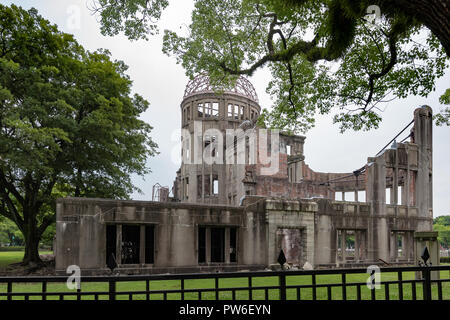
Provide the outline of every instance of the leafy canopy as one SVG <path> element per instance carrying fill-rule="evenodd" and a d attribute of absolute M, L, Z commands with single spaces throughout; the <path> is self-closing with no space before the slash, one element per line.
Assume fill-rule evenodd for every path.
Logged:
<path fill-rule="evenodd" d="M 149 103 L 139 95 L 131 93 L 132 82 L 126 73 L 127 67 L 122 61 L 113 61 L 106 50 L 91 52 L 84 50 L 71 35 L 60 32 L 57 27 L 40 16 L 35 9 L 25 10 L 14 5 L 10 7 L 0 5 L 0 214 L 15 222 L 24 235 L 28 246 L 36 241 L 54 220 L 54 200 L 61 196 L 73 196 L 125 198 L 134 190 L 138 190 L 131 182 L 131 174 L 143 175 L 149 172 L 145 159 L 155 154 L 157 145 L 150 139 L 151 126 L 138 118 L 148 108 Z"/>
<path fill-rule="evenodd" d="M 189 27 L 189 34 L 185 36 L 165 29 L 163 51 L 169 55 L 174 55 L 190 77 L 206 71 L 214 83 L 231 85 L 239 75 L 252 75 L 257 69 L 267 66 L 273 74 L 266 91 L 275 99 L 274 109 L 264 111 L 260 120 L 270 126 L 297 131 L 304 131 L 312 127 L 317 114 L 333 114 L 341 129 L 366 130 L 377 127 L 382 119 L 380 103 L 413 95 L 426 96 L 435 89 L 435 80 L 443 76 L 449 60 L 445 39 L 427 19 L 420 19 L 420 7 L 413 1 L 407 5 L 397 1 L 309 0 L 197 0 L 192 15 L 192 23 Z M 116 34 L 132 22 L 127 15 L 133 10 L 142 14 L 149 14 L 148 8 L 157 7 L 152 17 L 157 19 L 168 2 L 156 0 L 145 1 L 133 0 L 114 5 L 115 1 L 98 1 L 97 12 L 101 14 L 102 31 L 107 34 Z M 134 29 L 131 39 L 147 36 L 141 27 Z M 380 15 L 376 20 L 369 9 L 375 4 L 380 7 Z M 437 119 L 439 124 L 446 123 L 449 114 L 444 111 Z"/>

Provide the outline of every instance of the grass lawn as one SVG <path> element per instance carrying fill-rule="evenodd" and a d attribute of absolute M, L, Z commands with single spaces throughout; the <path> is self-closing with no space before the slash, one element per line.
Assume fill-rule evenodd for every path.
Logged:
<path fill-rule="evenodd" d="M 8 252 L 10 251 L 6 251 L 4 252 L 0 252 L 0 269 L 3 268 L 7 267 L 9 264 L 21 262 L 23 258 L 24 254 L 24 251 L 14 251 Z M 40 251 L 40 254 L 50 254 L 53 252 L 49 251 Z"/>
<path fill-rule="evenodd" d="M 140 280 L 135 282 L 118 282 L 116 288 L 118 300 L 129 300 L 129 293 L 120 295 L 120 292 L 132 292 L 145 291 L 145 282 Z M 262 286 L 278 286 L 278 277 L 259 277 L 253 279 L 253 300 L 264 300 L 264 290 L 255 287 Z M 180 280 L 156 280 L 150 282 L 150 290 L 172 290 L 181 288 Z M 185 289 L 214 288 L 214 279 L 185 280 Z M 248 285 L 248 278 L 219 279 L 219 288 L 244 287 Z M 29 293 L 29 292 L 41 292 L 41 284 L 23 283 L 13 283 L 13 292 Z M 24 252 L 0 252 L 0 266 L 15 262 L 20 262 Z M 81 279 L 82 292 L 108 292 L 108 283 L 91 283 L 85 282 Z M 287 276 L 286 285 L 306 285 L 312 283 L 312 276 Z M 341 275 L 317 275 L 316 280 L 317 284 L 341 283 Z M 67 288 L 65 283 L 47 283 L 47 292 L 76 292 Z M 369 274 L 347 274 L 346 279 L 347 283 L 366 283 Z M 398 284 L 389 285 L 390 300 L 399 300 Z M 412 300 L 412 284 L 403 284 L 403 299 Z M 444 282 L 442 286 L 443 300 L 450 300 L 450 282 Z M 356 286 L 348 286 L 347 291 L 347 299 L 356 301 L 357 295 Z M 301 300 L 312 300 L 312 288 L 302 288 L 301 293 Z M 397 281 L 397 273 L 381 273 L 381 281 Z M 327 288 L 316 288 L 317 300 L 327 300 Z M 236 300 L 249 299 L 249 292 L 247 288 L 236 292 Z M 342 299 L 342 288 L 336 286 L 332 291 L 332 296 L 334 300 Z M 370 300 L 370 290 L 363 284 L 361 290 L 361 296 L 363 300 Z M 268 289 L 269 299 L 279 300 L 279 289 Z M 219 300 L 232 300 L 231 290 L 219 293 Z M 203 300 L 215 300 L 215 292 L 205 292 L 201 294 Z M 376 299 L 384 300 L 385 295 L 385 288 L 383 284 L 380 290 L 376 290 Z M 287 299 L 297 299 L 297 292 L 295 288 L 287 290 Z M 181 293 L 167 293 L 167 300 L 181 300 Z M 414 272 L 402 272 L 403 280 L 414 280 Z M 185 300 L 198 300 L 198 293 L 185 293 Z M 417 299 L 422 299 L 422 284 L 416 284 Z M 132 295 L 134 300 L 145 300 L 147 295 L 137 293 Z M 437 299 L 438 295 L 437 285 L 433 285 L 432 290 L 433 299 Z M 150 299 L 155 300 L 163 299 L 163 294 L 151 294 Z M 450 279 L 449 271 L 441 271 L 441 279 Z M 0 293 L 6 292 L 7 288 L 6 284 L 0 284 Z M 94 299 L 94 295 L 81 297 L 82 299 L 90 300 Z M 107 294 L 99 295 L 100 300 L 108 299 Z M 59 299 L 59 296 L 48 296 L 47 300 Z M 69 300 L 76 299 L 76 296 L 66 296 L 65 299 Z M 24 299 L 23 295 L 12 299 Z M 32 301 L 41 297 L 30 297 Z M 7 297 L 0 297 L 4 301 Z"/>

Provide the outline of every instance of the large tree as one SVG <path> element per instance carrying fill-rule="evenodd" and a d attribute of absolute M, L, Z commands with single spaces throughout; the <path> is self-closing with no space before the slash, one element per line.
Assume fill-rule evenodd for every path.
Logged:
<path fill-rule="evenodd" d="M 231 85 L 238 75 L 251 75 L 261 67 L 268 66 L 273 76 L 266 90 L 276 98 L 275 108 L 270 112 L 266 110 L 261 119 L 272 126 L 304 131 L 313 125 L 316 114 L 333 113 L 342 130 L 349 128 L 357 130 L 377 127 L 381 120 L 380 103 L 412 95 L 426 96 L 435 89 L 435 81 L 444 74 L 450 55 L 450 4 L 448 0 L 261 0 L 196 0 L 187 37 L 166 29 L 164 37 L 164 52 L 177 57 L 189 76 L 206 71 L 217 85 Z M 157 30 L 156 21 L 168 4 L 168 0 L 93 0 L 92 10 L 99 15 L 103 34 L 114 35 L 122 31 L 131 39 L 145 38 Z M 438 123 L 448 123 L 449 114 L 447 108 L 438 116 Z"/>
<path fill-rule="evenodd" d="M 131 95 L 132 82 L 126 74 L 127 67 L 122 61 L 112 61 L 109 52 L 104 50 L 89 52 L 83 49 L 71 35 L 58 31 L 57 27 L 40 16 L 35 9 L 25 10 L 13 5 L 9 7 L 0 5 L 0 214 L 13 221 L 24 235 L 25 247 L 24 264 L 39 263 L 38 246 L 39 240 L 47 227 L 55 221 L 54 201 L 62 193 L 74 196 L 127 198 L 130 193 L 136 189 L 131 182 L 130 174 L 142 175 L 150 171 L 146 166 L 146 159 L 154 154 L 157 146 L 150 138 L 151 127 L 137 117 L 148 108 L 148 102 L 138 95 Z"/>

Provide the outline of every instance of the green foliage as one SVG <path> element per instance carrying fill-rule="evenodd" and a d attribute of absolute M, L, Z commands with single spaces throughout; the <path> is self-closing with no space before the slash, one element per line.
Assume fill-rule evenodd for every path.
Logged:
<path fill-rule="evenodd" d="M 92 11 L 100 14 L 101 29 L 102 33 L 112 36 L 116 35 L 120 32 L 124 32 L 127 37 L 135 40 L 141 38 L 147 39 L 147 34 L 154 35 L 158 30 L 154 21 L 159 19 L 163 10 L 168 6 L 168 0 L 130 0 L 117 2 L 117 0 L 95 0 L 90 2 Z"/>
<path fill-rule="evenodd" d="M 314 0 L 197 0 L 192 15 L 192 23 L 187 36 L 180 35 L 173 31 L 164 30 L 163 52 L 175 56 L 190 77 L 203 72 L 208 73 L 213 83 L 231 86 L 239 75 L 251 75 L 258 69 L 267 65 L 273 74 L 266 91 L 275 99 L 274 109 L 264 111 L 258 123 L 294 132 L 309 130 L 314 124 L 317 114 L 334 114 L 334 120 L 342 130 L 367 130 L 378 127 L 382 119 L 379 104 L 397 98 L 404 98 L 410 95 L 426 96 L 435 89 L 435 80 L 443 76 L 449 61 L 448 51 L 449 45 L 443 39 L 440 33 L 423 19 L 423 8 L 392 1 Z M 123 3 L 113 9 L 124 15 L 112 14 L 108 6 L 96 8 L 101 17 L 118 22 L 130 21 L 125 14 L 137 7 L 130 0 L 130 5 Z M 370 5 L 379 5 L 382 16 L 371 25 L 367 10 Z M 448 108 L 435 118 L 438 124 L 448 124 Z M 122 29 L 102 20 L 102 28 L 112 28 L 116 33 Z M 146 33 L 137 27 L 131 38 L 146 37 Z M 161 1 L 160 9 L 166 5 L 166 1 Z M 137 9 L 141 14 L 146 11 Z"/>
<path fill-rule="evenodd" d="M 20 246 L 24 243 L 22 234 L 16 225 L 10 220 L 0 215 L 0 247 L 1 245 L 16 246 Z"/>
<path fill-rule="evenodd" d="M 450 246 L 450 216 L 440 216 L 434 219 L 433 229 L 434 231 L 438 231 L 438 240 L 441 245 L 445 248 L 449 248 Z"/>
<path fill-rule="evenodd" d="M 150 138 L 151 127 L 137 117 L 148 108 L 148 102 L 138 95 L 131 95 L 132 82 L 126 74 L 127 66 L 121 61 L 112 61 L 108 50 L 86 51 L 74 40 L 73 36 L 59 31 L 33 9 L 26 11 L 16 6 L 7 7 L 0 4 L 0 117 L 0 214 L 15 222 L 24 235 L 27 248 L 34 247 L 48 226 L 54 223 L 55 199 L 62 196 L 128 198 L 128 194 L 138 189 L 132 185 L 130 174 L 144 175 L 150 171 L 146 166 L 146 159 L 155 154 L 157 145 Z"/>
<path fill-rule="evenodd" d="M 439 224 L 445 226 L 450 226 L 450 215 L 447 215 L 443 216 L 439 216 L 435 218 L 434 217 L 433 223 L 435 224 Z"/>
<path fill-rule="evenodd" d="M 51 247 L 53 247 L 53 242 L 56 232 L 56 225 L 54 224 L 52 224 L 46 228 L 41 237 L 41 239 L 40 244 L 44 246 Z"/>
<path fill-rule="evenodd" d="M 0 247 L 0 252 L 23 252 L 25 248 L 24 246 L 8 246 L 4 247 Z"/>
<path fill-rule="evenodd" d="M 434 115 L 434 119 L 436 120 L 436 124 L 439 125 L 445 125 L 449 126 L 450 124 L 450 107 L 444 107 L 440 112 Z M 450 105 L 450 89 L 447 89 L 444 94 L 440 97 L 440 102 L 441 104 Z"/>
<path fill-rule="evenodd" d="M 440 263 L 450 263 L 450 257 L 440 257 Z"/>

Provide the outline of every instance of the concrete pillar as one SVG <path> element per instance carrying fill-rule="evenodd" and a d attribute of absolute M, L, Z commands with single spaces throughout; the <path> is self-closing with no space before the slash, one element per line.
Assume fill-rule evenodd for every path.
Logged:
<path fill-rule="evenodd" d="M 141 225 L 140 228 L 140 250 L 139 254 L 140 264 L 145 264 L 145 249 L 146 245 L 145 236 L 145 225 Z"/>
<path fill-rule="evenodd" d="M 345 264 L 346 260 L 346 230 L 341 230 L 341 244 L 342 260 Z"/>
<path fill-rule="evenodd" d="M 428 106 L 422 106 L 424 107 L 418 108 L 414 111 L 414 141 L 418 146 L 418 166 L 416 186 L 415 194 L 416 198 L 416 205 L 418 208 L 420 217 L 432 218 L 432 181 L 431 177 L 432 173 L 432 128 L 433 124 L 432 119 L 432 109 Z M 417 230 L 421 232 L 426 230 Z"/>
<path fill-rule="evenodd" d="M 122 251 L 122 225 L 119 224 L 115 227 L 117 227 L 116 232 L 116 261 L 119 265 L 123 262 L 121 261 Z"/>
<path fill-rule="evenodd" d="M 386 218 L 386 165 L 384 153 L 383 154 L 375 158 L 368 158 L 367 174 L 366 193 L 367 201 L 371 206 L 371 215 L 381 217 L 370 221 L 368 231 L 369 235 L 368 244 L 368 260 L 377 261 L 378 259 L 389 260 L 389 235 L 388 222 Z"/>
<path fill-rule="evenodd" d="M 205 229 L 206 237 L 205 242 L 206 258 L 206 262 L 208 265 L 211 261 L 211 230 L 209 227 Z"/>
<path fill-rule="evenodd" d="M 355 230 L 355 252 L 355 257 L 354 255 L 355 262 L 359 262 L 360 258 L 359 252 L 360 244 L 359 245 L 360 239 L 360 232 L 359 230 Z"/>
<path fill-rule="evenodd" d="M 224 260 L 226 264 L 229 264 L 230 262 L 230 228 L 227 227 L 225 230 L 225 237 L 224 250 L 225 260 Z"/>

